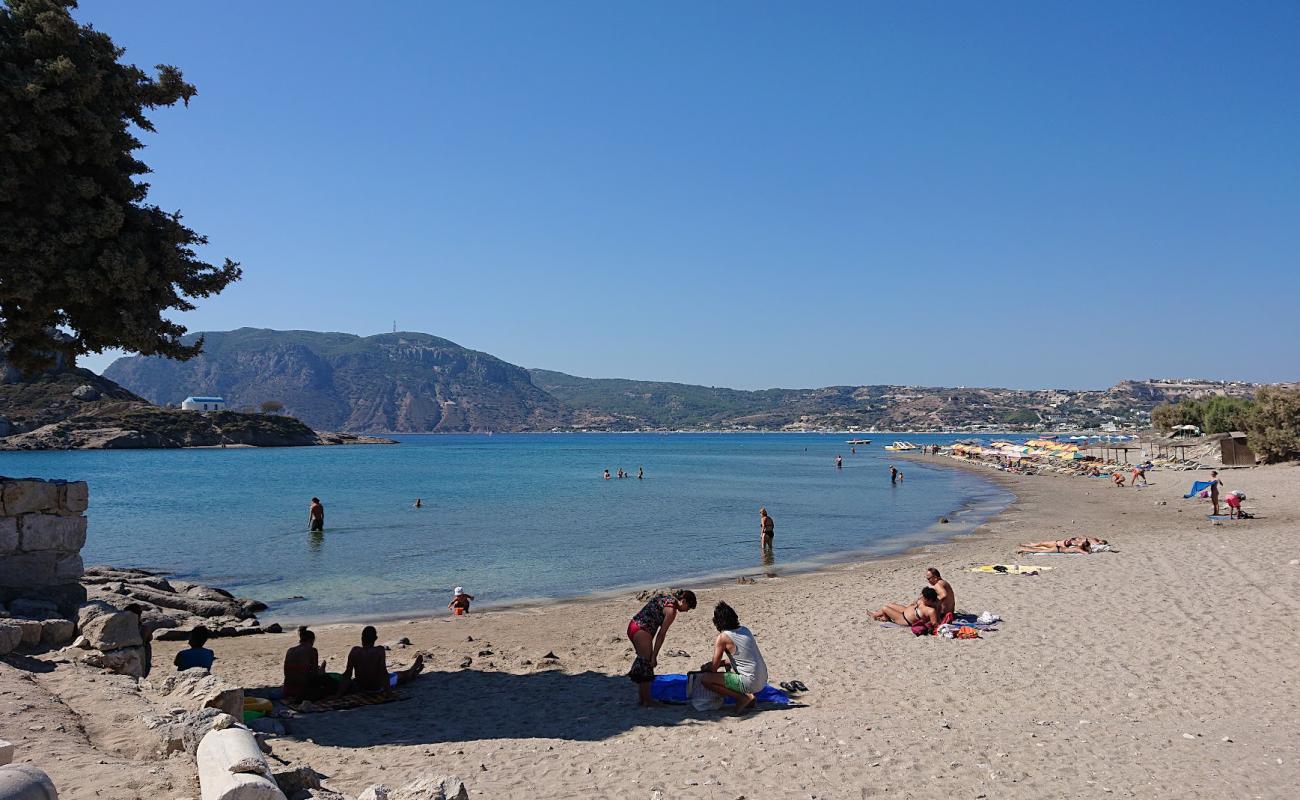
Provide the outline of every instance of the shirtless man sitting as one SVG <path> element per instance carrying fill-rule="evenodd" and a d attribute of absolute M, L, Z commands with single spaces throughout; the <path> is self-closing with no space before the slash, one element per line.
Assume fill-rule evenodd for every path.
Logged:
<path fill-rule="evenodd" d="M 908 606 L 894 603 L 888 604 L 878 611 L 870 613 L 874 620 L 885 622 L 891 622 L 908 628 L 921 622 L 931 630 L 939 626 L 941 617 L 938 611 L 939 601 L 938 592 L 932 587 L 928 586 L 923 588 L 917 601 Z"/>
<path fill-rule="evenodd" d="M 376 645 L 378 631 L 372 626 L 366 626 L 361 633 L 361 646 L 353 647 L 348 656 L 346 667 L 339 689 L 339 695 L 354 691 L 360 692 L 383 691 L 411 681 L 420 674 L 424 667 L 422 655 L 418 655 L 413 665 L 405 671 L 389 673 L 386 666 L 386 649 Z"/>
<path fill-rule="evenodd" d="M 955 613 L 955 594 L 950 584 L 942 578 L 938 569 L 931 567 L 926 570 L 926 581 L 936 590 L 939 600 L 938 613 L 941 620 L 948 615 Z"/>

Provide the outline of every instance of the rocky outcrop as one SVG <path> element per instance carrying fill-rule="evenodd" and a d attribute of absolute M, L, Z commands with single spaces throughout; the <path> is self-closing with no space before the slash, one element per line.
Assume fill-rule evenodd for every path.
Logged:
<path fill-rule="evenodd" d="M 161 704 L 181 707 L 191 711 L 198 711 L 208 708 L 216 709 L 238 719 L 243 717 L 244 689 L 217 676 L 198 669 L 190 669 L 168 676 L 151 690 Z"/>
<path fill-rule="evenodd" d="M 253 599 L 237 597 L 223 590 L 164 576 L 147 570 L 117 568 L 98 565 L 87 569 L 82 579 L 88 596 L 93 600 L 120 609 L 132 603 L 141 605 L 143 622 L 157 640 L 186 639 L 195 626 L 202 625 L 215 637 L 251 635 L 279 631 L 278 625 L 264 630 L 254 614 L 266 608 L 265 604 Z"/>

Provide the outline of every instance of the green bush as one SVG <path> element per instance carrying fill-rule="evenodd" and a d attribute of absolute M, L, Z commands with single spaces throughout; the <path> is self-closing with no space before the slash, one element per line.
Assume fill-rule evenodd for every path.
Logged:
<path fill-rule="evenodd" d="M 1264 462 L 1277 462 L 1300 458 L 1300 387 L 1262 387 L 1257 393 L 1245 425 L 1250 447 Z"/>

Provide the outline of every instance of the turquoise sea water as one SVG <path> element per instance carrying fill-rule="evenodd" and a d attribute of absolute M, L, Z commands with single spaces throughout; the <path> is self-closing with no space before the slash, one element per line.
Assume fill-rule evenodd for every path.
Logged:
<path fill-rule="evenodd" d="M 881 438 L 851 454 L 844 434 L 499 434 L 406 436 L 398 446 L 0 453 L 0 474 L 87 480 L 90 486 L 90 535 L 83 553 L 86 562 L 157 568 L 271 603 L 266 619 L 313 619 L 412 614 L 444 608 L 457 584 L 486 603 L 573 596 L 672 579 L 681 584 L 723 574 L 788 571 L 861 554 L 882 554 L 951 535 L 959 526 L 937 526 L 940 514 L 971 522 L 1009 502 L 1010 495 L 977 475 L 913 462 L 892 462 Z M 766 505 L 777 524 L 771 564 L 759 549 L 758 506 Z M 307 532 L 307 507 L 313 495 L 321 497 L 328 513 L 324 535 Z M 604 481 L 600 472 L 621 468 L 647 477 Z M 954 436 L 908 435 L 917 444 L 953 441 Z M 890 485 L 889 463 L 905 471 L 903 483 Z"/>

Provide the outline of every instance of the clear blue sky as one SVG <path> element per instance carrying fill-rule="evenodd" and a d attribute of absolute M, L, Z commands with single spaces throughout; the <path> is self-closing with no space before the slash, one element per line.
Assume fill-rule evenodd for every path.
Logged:
<path fill-rule="evenodd" d="M 738 3 L 84 2 L 78 16 L 111 34 L 138 65 L 176 64 L 200 91 L 189 107 L 160 111 L 142 158 L 154 168 L 152 198 L 210 237 L 209 255 L 242 261 L 246 278 L 181 319 L 193 330 L 265 327 L 377 333 L 397 328 L 430 332 L 517 363 L 591 376 L 674 380 L 745 388 L 869 383 L 1098 387 L 1129 377 L 1176 375 L 1269 380 L 1300 379 L 1300 2 Z"/>

